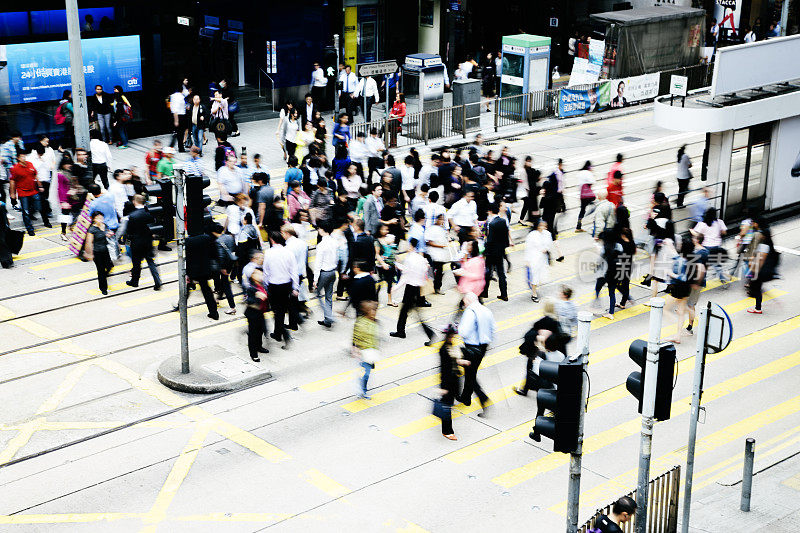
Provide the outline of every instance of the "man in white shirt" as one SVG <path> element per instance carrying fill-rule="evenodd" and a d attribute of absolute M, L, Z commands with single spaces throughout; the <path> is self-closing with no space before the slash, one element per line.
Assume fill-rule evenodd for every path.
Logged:
<path fill-rule="evenodd" d="M 464 197 L 457 201 L 453 205 L 447 213 L 447 217 L 451 227 L 454 231 L 458 233 L 459 243 L 463 243 L 477 223 L 478 219 L 476 202 L 474 202 L 474 193 L 470 191 L 465 193 Z"/>
<path fill-rule="evenodd" d="M 419 173 L 419 179 L 420 183 L 430 186 L 431 184 L 431 177 L 436 174 L 438 174 L 438 168 L 440 160 L 439 156 L 435 154 L 432 154 L 429 163 L 424 164 Z"/>
<path fill-rule="evenodd" d="M 425 224 L 426 228 L 434 225 L 437 217 L 441 215 L 445 220 L 445 228 L 449 229 L 449 224 L 447 221 L 447 210 L 443 205 L 439 204 L 438 205 L 439 195 L 438 191 L 434 190 L 429 192 L 428 196 L 429 200 L 423 207 L 426 217 Z"/>
<path fill-rule="evenodd" d="M 358 87 L 358 78 L 354 72 L 353 74 L 351 65 L 346 65 L 344 70 L 340 71 L 339 78 L 341 85 L 341 91 L 339 103 L 340 111 L 345 112 L 348 116 L 350 124 L 353 122 L 354 109 L 357 104 L 354 97 Z"/>
<path fill-rule="evenodd" d="M 52 210 L 49 201 L 50 184 L 52 173 L 52 168 L 46 158 L 45 147 L 38 144 L 33 147 L 32 153 L 28 156 L 28 160 L 32 163 L 36 171 L 38 181 L 43 190 L 39 195 L 40 201 L 40 208 L 44 216 L 48 218 Z"/>
<path fill-rule="evenodd" d="M 470 405 L 473 392 L 477 395 L 485 415 L 488 398 L 477 381 L 477 375 L 480 365 L 489 345 L 493 342 L 496 331 L 496 323 L 491 311 L 480 303 L 477 296 L 471 292 L 466 292 L 464 296 L 465 309 L 458 327 L 458 331 L 464 343 L 464 357 L 471 362 L 464 370 L 464 386 L 459 400 L 466 406 Z"/>
<path fill-rule="evenodd" d="M 422 210 L 424 215 L 425 211 L 425 206 L 429 203 L 428 194 L 429 190 L 429 186 L 423 183 L 419 187 L 414 197 L 411 202 L 410 207 L 410 212 L 414 217 L 418 210 Z M 424 219 L 423 220 L 423 226 L 424 224 Z"/>
<path fill-rule="evenodd" d="M 417 243 L 416 251 L 424 255 L 427 250 L 425 235 L 425 228 L 423 224 L 425 220 L 425 214 L 420 209 L 420 213 L 414 212 L 413 216 L 414 223 L 408 228 L 408 240 L 415 239 Z"/>
<path fill-rule="evenodd" d="M 172 147 L 177 143 L 179 152 L 184 152 L 186 139 L 188 132 L 186 125 L 186 120 L 187 104 L 183 92 L 179 90 L 171 94 L 169 99 L 170 107 L 170 112 L 172 113 L 174 130 L 170 146 Z"/>
<path fill-rule="evenodd" d="M 302 283 L 306 275 L 307 262 L 308 258 L 308 242 L 298 237 L 297 231 L 293 225 L 287 224 L 281 229 L 282 235 L 286 241 L 286 247 L 294 254 L 297 267 L 297 275 L 300 288 L 297 295 L 290 297 L 290 306 L 289 310 L 290 316 L 290 323 L 301 324 L 303 320 L 300 314 L 301 310 L 306 316 L 308 313 L 306 306 L 307 296 Z M 293 314 L 294 322 L 291 318 Z"/>
<path fill-rule="evenodd" d="M 376 171 L 384 166 L 383 154 L 386 150 L 385 144 L 378 134 L 378 129 L 374 127 L 370 129 L 369 137 L 365 141 L 369 151 L 367 181 L 371 180 L 372 173 Z"/>
<path fill-rule="evenodd" d="M 217 184 L 219 189 L 220 197 L 219 206 L 228 205 L 233 202 L 233 196 L 243 192 L 243 181 L 241 175 L 241 170 L 236 164 L 236 157 L 230 154 L 226 161 L 226 165 L 220 168 L 217 172 Z"/>
<path fill-rule="evenodd" d="M 332 307 L 336 269 L 338 265 L 338 252 L 339 242 L 330 234 L 331 226 L 327 221 L 319 225 L 318 231 L 322 237 L 316 248 L 316 253 L 313 270 L 316 282 L 316 294 L 323 311 L 323 319 L 317 323 L 327 328 L 331 327 L 334 321 L 333 311 Z M 320 296 L 324 291 L 324 299 Z"/>
<path fill-rule="evenodd" d="M 368 162 L 370 155 L 370 151 L 368 146 L 365 141 L 365 133 L 359 129 L 354 142 L 350 143 L 349 148 L 349 156 L 352 161 L 360 164 L 361 168 L 361 175 L 363 175 L 363 171 L 368 168 Z"/>
<path fill-rule="evenodd" d="M 128 200 L 127 191 L 125 185 L 126 179 L 130 178 L 129 172 L 124 170 L 119 169 L 114 172 L 114 181 L 110 185 L 106 193 L 114 198 L 114 206 L 120 219 L 123 219 L 123 212 L 125 204 Z"/>
<path fill-rule="evenodd" d="M 328 80 L 323 70 L 318 62 L 314 62 L 310 85 L 311 87 L 311 92 L 313 100 L 321 110 L 324 107 L 325 95 Z"/>
<path fill-rule="evenodd" d="M 357 93 L 363 101 L 365 117 L 366 122 L 371 122 L 371 107 L 380 100 L 379 93 L 377 84 L 373 77 L 368 76 L 363 78 L 359 81 Z"/>
<path fill-rule="evenodd" d="M 403 262 L 395 265 L 401 272 L 401 277 L 399 283 L 405 285 L 402 304 L 398 318 L 396 331 L 390 333 L 391 337 L 406 338 L 405 328 L 409 312 L 416 309 L 419 321 L 429 340 L 425 342 L 425 346 L 430 346 L 434 341 L 433 329 L 426 324 L 418 305 L 421 298 L 421 289 L 427 282 L 429 264 L 425 258 L 417 251 L 418 243 L 415 238 L 409 238 L 410 248 Z"/>
<path fill-rule="evenodd" d="M 109 185 L 108 176 L 108 168 L 112 162 L 112 156 L 107 144 L 101 140 L 101 133 L 97 130 L 92 130 L 90 134 L 90 148 L 92 163 L 92 167 L 93 181 L 99 176 L 104 188 L 108 189 Z"/>
<path fill-rule="evenodd" d="M 285 247 L 285 240 L 279 231 L 272 231 L 269 237 L 271 245 L 264 253 L 263 268 L 264 274 L 263 283 L 267 289 L 268 297 L 274 315 L 274 330 L 270 337 L 279 342 L 284 341 L 283 349 L 287 349 L 291 338 L 284 324 L 284 320 L 290 304 L 290 298 L 299 294 L 299 283 L 297 262 L 293 252 Z M 289 319 L 289 329 L 296 329 L 295 317 L 290 312 Z"/>
<path fill-rule="evenodd" d="M 413 156 L 409 155 L 404 160 L 404 165 L 399 169 L 401 174 L 401 188 L 400 197 L 402 204 L 401 208 L 405 210 L 409 206 L 411 201 L 415 197 L 416 186 L 414 162 Z M 410 212 L 412 218 L 414 213 Z"/>

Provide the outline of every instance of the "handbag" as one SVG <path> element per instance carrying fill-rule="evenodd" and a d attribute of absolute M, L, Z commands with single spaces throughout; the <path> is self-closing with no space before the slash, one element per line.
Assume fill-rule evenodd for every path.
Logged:
<path fill-rule="evenodd" d="M 451 413 L 452 406 L 444 403 L 441 399 L 434 399 L 433 402 L 433 410 L 432 415 L 440 419 L 449 418 Z"/>
<path fill-rule="evenodd" d="M 223 134 L 227 135 L 231 132 L 231 127 L 230 123 L 227 119 L 219 118 L 215 118 L 212 122 L 210 126 L 211 131 L 215 134 Z"/>
<path fill-rule="evenodd" d="M 25 235 L 24 231 L 14 230 L 9 230 L 6 235 L 6 243 L 9 249 L 13 255 L 17 255 L 22 248 Z"/>

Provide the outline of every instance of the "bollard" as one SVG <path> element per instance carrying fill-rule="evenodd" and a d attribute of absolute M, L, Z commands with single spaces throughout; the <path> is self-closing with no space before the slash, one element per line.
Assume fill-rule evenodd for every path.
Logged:
<path fill-rule="evenodd" d="M 740 509 L 745 512 L 750 512 L 750 504 L 752 487 L 753 467 L 754 463 L 755 441 L 753 438 L 746 439 L 743 472 L 742 489 Z"/>

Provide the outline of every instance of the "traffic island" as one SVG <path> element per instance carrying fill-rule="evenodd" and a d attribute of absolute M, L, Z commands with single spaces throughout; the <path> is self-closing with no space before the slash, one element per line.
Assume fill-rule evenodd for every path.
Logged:
<path fill-rule="evenodd" d="M 246 387 L 258 383 L 266 383 L 274 379 L 271 373 L 256 363 L 243 359 L 222 347 L 216 345 L 202 348 L 192 351 L 190 355 L 190 373 L 182 373 L 181 359 L 180 355 L 168 358 L 159 366 L 157 374 L 160 382 L 171 389 L 183 392 L 202 394 L 230 391 Z"/>

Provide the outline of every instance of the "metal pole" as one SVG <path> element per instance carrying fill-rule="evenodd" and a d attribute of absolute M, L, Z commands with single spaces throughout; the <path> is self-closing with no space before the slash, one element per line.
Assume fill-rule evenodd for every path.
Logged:
<path fill-rule="evenodd" d="M 787 30 L 789 10 L 789 0 L 784 0 L 782 7 L 780 23 L 781 27 L 780 36 L 787 36 Z"/>
<path fill-rule="evenodd" d="M 178 280 L 180 329 L 181 349 L 181 370 L 184 375 L 190 373 L 189 358 L 188 335 L 187 293 L 184 250 L 185 232 L 184 174 L 182 170 L 177 170 L 174 175 L 174 181 L 176 193 L 176 228 Z"/>
<path fill-rule="evenodd" d="M 385 76 L 386 95 L 385 96 L 386 100 L 385 111 L 385 128 L 384 126 L 385 134 L 384 132 L 385 140 L 385 146 L 388 150 L 389 144 L 389 114 L 391 102 L 390 104 L 389 99 L 389 79 Z"/>
<path fill-rule="evenodd" d="M 578 422 L 578 443 L 575 451 L 570 456 L 570 471 L 567 508 L 567 533 L 576 533 L 578 528 L 580 488 L 582 461 L 582 449 L 584 430 L 584 421 L 587 404 L 588 376 L 585 371 L 583 375 L 582 394 Z M 577 358 L 584 368 L 588 365 L 589 345 L 589 339 L 593 314 L 588 312 L 580 312 L 578 318 L 578 326 L 577 337 L 578 351 Z"/>
<path fill-rule="evenodd" d="M 647 519 L 648 491 L 653 429 L 653 423 L 658 373 L 659 345 L 664 303 L 664 299 L 655 297 L 650 300 L 650 314 L 648 344 L 642 410 L 642 422 L 638 479 L 636 496 L 637 510 L 637 519 L 635 525 L 635 533 L 646 533 Z"/>
<path fill-rule="evenodd" d="M 494 116 L 494 131 L 497 132 L 498 130 L 499 107 L 499 98 L 496 97 L 494 103 L 495 103 Z"/>
<path fill-rule="evenodd" d="M 687 458 L 684 493 L 683 512 L 681 529 L 682 533 L 688 533 L 692 493 L 693 473 L 698 420 L 702 390 L 703 375 L 706 356 L 706 341 L 708 330 L 708 319 L 712 302 L 708 302 L 706 307 L 700 311 L 694 374 L 694 379 L 689 430 L 689 437 L 687 447 Z"/>
<path fill-rule="evenodd" d="M 461 113 L 462 125 L 461 123 L 462 129 L 462 136 L 465 140 L 466 139 L 467 133 L 467 123 L 466 116 L 467 108 L 466 104 L 463 104 L 462 107 Z"/>
<path fill-rule="evenodd" d="M 334 88 L 334 96 L 335 100 L 333 108 L 336 114 L 340 113 L 339 102 L 340 98 L 339 83 L 339 71 L 337 70 Z M 336 68 L 341 64 L 340 55 L 339 34 L 333 34 L 333 41 L 336 52 L 337 63 Z M 334 117 L 334 123 L 336 118 Z"/>
<path fill-rule="evenodd" d="M 753 473 L 755 446 L 755 440 L 752 438 L 746 438 L 744 462 L 740 511 L 750 512 L 750 505 Z"/>
<path fill-rule="evenodd" d="M 89 147 L 89 118 L 81 43 L 79 14 L 77 0 L 65 0 L 70 61 L 72 98 L 73 98 L 73 123 L 76 146 L 85 149 L 91 158 Z"/>

